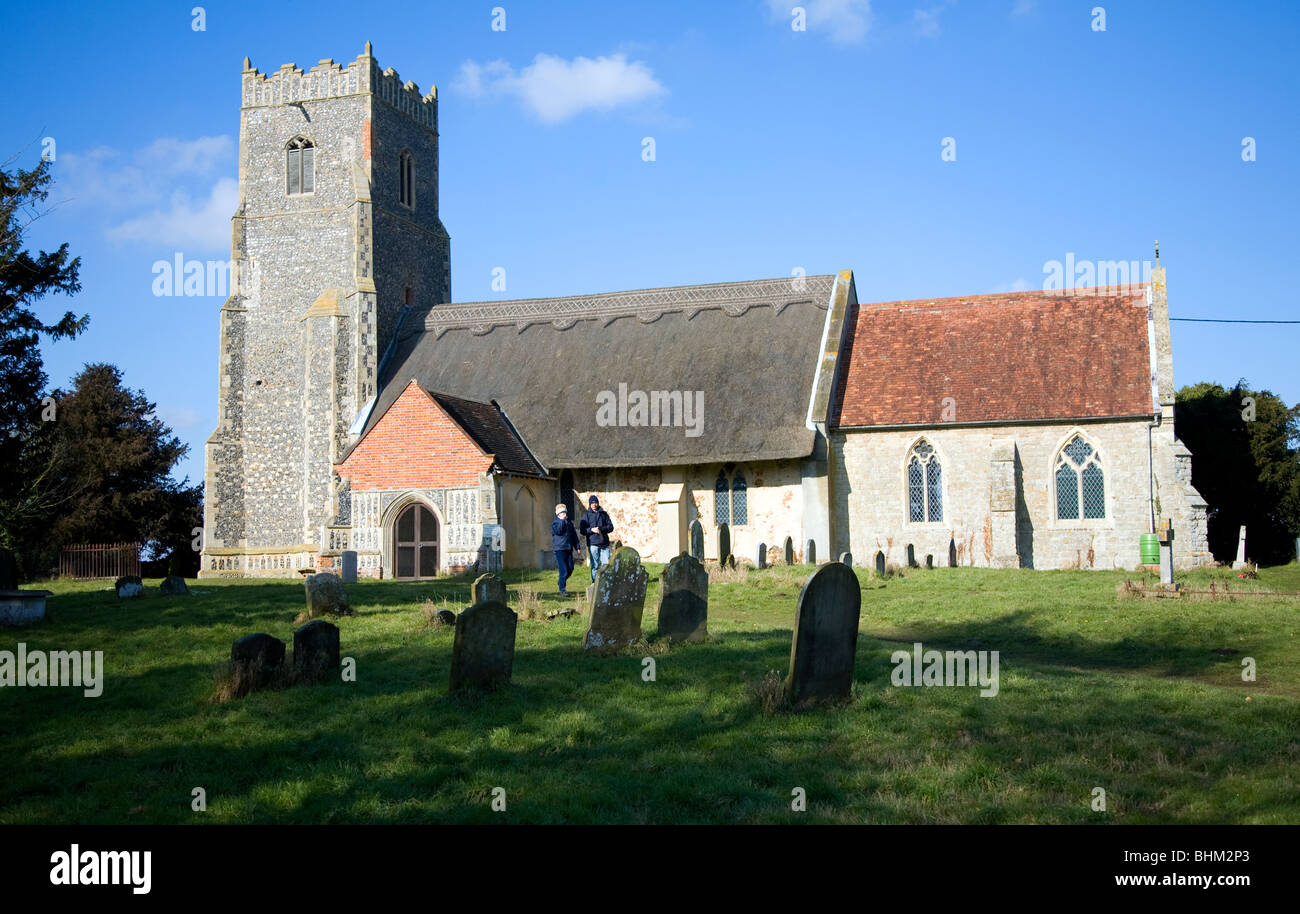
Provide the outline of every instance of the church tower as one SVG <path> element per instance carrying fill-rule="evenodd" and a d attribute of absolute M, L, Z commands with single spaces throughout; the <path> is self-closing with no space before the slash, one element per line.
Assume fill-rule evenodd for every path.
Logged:
<path fill-rule="evenodd" d="M 449 238 L 438 216 L 438 146 L 436 89 L 425 95 L 391 69 L 381 70 L 367 41 L 364 52 L 346 67 L 324 59 L 306 72 L 289 63 L 266 75 L 244 60 L 240 122 L 238 208 L 232 219 L 232 294 L 220 310 L 218 426 L 206 443 L 204 545 L 201 574 L 293 576 L 329 547 L 329 526 L 348 523 L 349 499 L 332 469 L 351 439 L 351 428 L 376 395 L 378 366 L 407 309 L 448 302 L 450 298 Z"/>

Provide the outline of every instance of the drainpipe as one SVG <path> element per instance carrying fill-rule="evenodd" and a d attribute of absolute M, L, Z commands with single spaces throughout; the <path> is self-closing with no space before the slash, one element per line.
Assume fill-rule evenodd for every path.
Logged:
<path fill-rule="evenodd" d="M 1159 427 L 1161 420 L 1161 414 L 1157 412 L 1151 421 L 1147 423 L 1148 449 L 1148 471 L 1149 533 L 1155 533 L 1155 527 L 1154 478 L 1153 461 L 1153 440 L 1152 435 L 1153 429 Z"/>

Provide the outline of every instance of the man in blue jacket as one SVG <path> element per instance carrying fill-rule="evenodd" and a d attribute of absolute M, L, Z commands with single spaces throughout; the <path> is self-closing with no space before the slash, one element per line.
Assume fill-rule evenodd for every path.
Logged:
<path fill-rule="evenodd" d="M 555 509 L 556 516 L 552 523 L 553 545 L 558 571 L 559 594 L 567 597 L 566 583 L 574 568 L 574 551 L 579 545 L 577 533 L 567 514 L 567 507 L 563 504 L 558 504 Z"/>
<path fill-rule="evenodd" d="M 591 567 L 591 575 L 593 582 L 600 567 L 610 562 L 610 541 L 608 535 L 614 528 L 611 518 L 600 506 L 597 496 L 593 495 L 589 499 L 589 508 L 580 521 L 579 532 L 586 538 Z"/>

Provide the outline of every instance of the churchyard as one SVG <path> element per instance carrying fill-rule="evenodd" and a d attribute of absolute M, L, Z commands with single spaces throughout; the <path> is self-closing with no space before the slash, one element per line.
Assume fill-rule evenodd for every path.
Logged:
<path fill-rule="evenodd" d="M 345 586 L 351 614 L 328 613 L 306 625 L 303 583 L 291 580 L 200 580 L 185 594 L 162 595 L 155 579 L 129 599 L 102 582 L 53 582 L 45 621 L 5 632 L 5 649 L 103 651 L 103 691 L 95 698 L 71 688 L 3 688 L 0 699 L 0 824 L 33 823 L 1300 823 L 1300 596 L 1300 565 L 1266 568 L 1250 581 L 1223 567 L 1179 576 L 1187 596 L 1150 599 L 1125 586 L 1137 573 L 917 568 L 879 577 L 868 567 L 820 566 L 817 605 L 799 608 L 799 650 L 835 667 L 792 690 L 830 698 L 791 708 L 791 644 L 802 590 L 814 567 L 784 565 L 775 551 L 769 568 L 708 566 L 708 589 L 694 559 L 677 559 L 660 619 L 661 564 L 628 567 L 628 581 L 646 580 L 644 600 L 609 586 L 596 614 L 581 596 L 560 599 L 550 571 L 504 571 L 505 595 L 489 580 L 469 613 L 473 574 L 412 583 L 363 581 Z M 923 651 L 997 653 L 997 686 L 898 684 Z M 238 657 L 289 654 L 295 675 L 237 698 L 229 693 L 232 644 L 256 632 L 272 636 L 266 643 L 243 641 Z M 857 595 L 856 647 L 852 614 L 825 608 Z"/>

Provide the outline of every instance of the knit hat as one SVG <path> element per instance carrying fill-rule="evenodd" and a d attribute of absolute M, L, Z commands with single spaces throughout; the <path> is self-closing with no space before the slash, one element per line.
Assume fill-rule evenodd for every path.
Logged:
<path fill-rule="evenodd" d="M 599 500 L 597 496 L 593 494 L 589 498 L 589 504 L 598 504 Z"/>
<path fill-rule="evenodd" d="M 555 507 L 555 512 L 557 516 L 563 514 L 567 514 L 567 509 L 566 505 L 562 504 L 557 504 Z"/>

